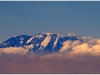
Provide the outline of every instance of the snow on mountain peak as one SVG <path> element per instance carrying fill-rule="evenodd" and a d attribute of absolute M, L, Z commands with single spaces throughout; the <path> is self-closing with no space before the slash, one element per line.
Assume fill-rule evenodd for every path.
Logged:
<path fill-rule="evenodd" d="M 58 35 L 54 43 L 54 46 L 55 48 L 58 41 L 60 35 Z"/>
<path fill-rule="evenodd" d="M 45 32 L 41 34 L 51 35 L 53 33 L 46 32 L 48 33 Z"/>
<path fill-rule="evenodd" d="M 34 37 L 34 36 L 30 38 L 27 42 L 27 45 Z"/>
<path fill-rule="evenodd" d="M 51 39 L 51 36 L 47 36 L 41 44 L 40 50 L 42 47 L 46 47 Z"/>

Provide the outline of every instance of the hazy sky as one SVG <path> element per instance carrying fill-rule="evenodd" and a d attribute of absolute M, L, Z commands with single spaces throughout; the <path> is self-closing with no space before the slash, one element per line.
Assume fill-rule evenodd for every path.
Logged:
<path fill-rule="evenodd" d="M 73 32 L 76 31 L 76 33 L 83 36 L 85 35 L 94 37 L 99 38 L 100 38 L 100 2 L 81 2 L 71 2 L 67 1 L 61 2 L 54 2 L 47 1 L 49 2 L 42 1 L 44 2 L 38 2 L 34 1 L 30 2 L 26 1 L 28 2 L 6 2 L 0 1 L 0 41 L 2 41 L 2 42 L 13 36 L 18 35 L 26 34 L 27 35 L 33 35 L 44 32 L 53 32 L 57 33 L 66 34 L 69 32 Z"/>

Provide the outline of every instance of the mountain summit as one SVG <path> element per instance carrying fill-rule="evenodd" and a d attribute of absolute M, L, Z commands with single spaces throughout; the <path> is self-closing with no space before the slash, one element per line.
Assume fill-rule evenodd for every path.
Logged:
<path fill-rule="evenodd" d="M 36 51 L 40 51 L 53 52 L 57 52 L 62 48 L 64 44 L 63 45 L 64 42 L 69 40 L 72 41 L 79 40 L 77 36 L 69 36 L 56 33 L 40 33 L 38 34 L 33 36 L 23 35 L 16 36 L 12 37 L 4 42 L 0 44 L 0 48 L 16 47 L 21 47 L 26 48 L 35 52 Z"/>

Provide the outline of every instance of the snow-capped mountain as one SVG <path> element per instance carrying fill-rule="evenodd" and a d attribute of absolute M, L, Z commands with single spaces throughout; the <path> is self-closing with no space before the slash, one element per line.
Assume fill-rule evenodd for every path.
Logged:
<path fill-rule="evenodd" d="M 34 51 L 42 51 L 53 52 L 58 51 L 63 47 L 63 43 L 68 40 L 75 41 L 76 40 L 80 40 L 75 36 L 70 36 L 54 33 L 40 33 L 38 34 L 33 36 L 23 35 L 16 36 L 12 37 L 1 44 L 0 43 L 0 48 L 16 47 L 20 47 L 27 48 Z"/>

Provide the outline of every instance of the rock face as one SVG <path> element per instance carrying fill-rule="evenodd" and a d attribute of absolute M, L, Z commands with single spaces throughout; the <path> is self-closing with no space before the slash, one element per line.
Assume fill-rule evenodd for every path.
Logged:
<path fill-rule="evenodd" d="M 72 41 L 79 40 L 76 36 L 71 36 L 63 35 L 55 33 L 40 33 L 38 34 L 33 36 L 23 35 L 16 36 L 12 37 L 1 44 L 0 43 L 0 48 L 16 47 L 20 47 L 27 48 L 34 51 L 34 52 L 37 51 L 41 51 L 54 52 L 59 51 L 62 47 L 64 42 L 68 40 Z"/>

